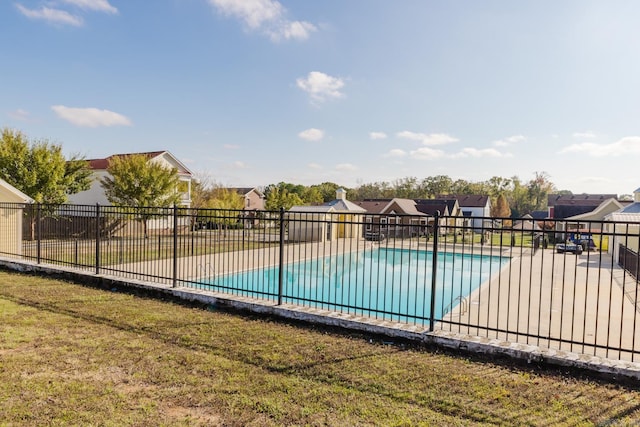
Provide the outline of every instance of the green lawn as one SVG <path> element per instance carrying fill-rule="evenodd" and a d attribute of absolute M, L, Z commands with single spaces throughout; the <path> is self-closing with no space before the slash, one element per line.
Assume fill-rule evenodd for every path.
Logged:
<path fill-rule="evenodd" d="M 403 426 L 428 425 L 629 425 L 640 422 L 640 391 L 536 366 L 513 366 L 508 362 L 492 361 L 389 342 L 383 339 L 289 323 L 269 318 L 195 308 L 168 302 L 90 288 L 61 281 L 0 271 L 0 426 L 30 425 L 135 426 L 214 425 L 312 425 L 346 426 L 361 425 Z"/>
<path fill-rule="evenodd" d="M 151 236 L 147 238 L 121 238 L 105 239 L 100 242 L 100 265 L 105 266 L 136 262 L 149 261 L 173 258 L 173 236 Z M 241 239 L 242 235 L 238 235 L 235 239 L 229 238 L 229 234 L 216 233 L 210 235 L 200 234 L 179 236 L 177 247 L 177 257 L 195 256 L 225 252 L 256 249 L 278 244 L 277 241 L 263 241 L 257 240 L 263 235 L 255 236 L 245 240 Z M 82 240 L 45 240 L 41 243 L 40 256 L 43 261 L 91 266 L 95 265 L 96 256 L 95 241 L 90 239 Z M 37 257 L 37 243 L 32 241 L 28 241 L 23 244 L 23 254 L 32 258 Z"/>

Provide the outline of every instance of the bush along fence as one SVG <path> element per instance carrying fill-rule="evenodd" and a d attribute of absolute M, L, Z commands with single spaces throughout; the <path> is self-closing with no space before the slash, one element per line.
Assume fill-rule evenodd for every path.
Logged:
<path fill-rule="evenodd" d="M 640 311 L 638 303 L 638 283 L 640 222 L 545 220 L 441 216 L 379 215 L 357 212 L 338 212 L 320 207 L 291 211 L 257 211 L 206 209 L 64 205 L 60 206 L 0 204 L 0 256 L 86 270 L 88 274 L 105 274 L 154 282 L 164 286 L 188 288 L 314 308 L 331 312 L 348 313 L 358 317 L 411 324 L 426 331 L 441 330 L 621 360 L 637 361 L 640 355 Z"/>

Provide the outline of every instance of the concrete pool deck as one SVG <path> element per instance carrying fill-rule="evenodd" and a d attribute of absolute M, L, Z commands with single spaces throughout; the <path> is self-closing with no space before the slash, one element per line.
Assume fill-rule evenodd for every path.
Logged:
<path fill-rule="evenodd" d="M 552 249 L 539 249 L 535 255 L 514 256 L 509 265 L 469 296 L 465 305 L 460 304 L 445 318 L 438 328 L 476 336 L 481 329 L 485 335 L 498 340 L 528 344 L 564 351 L 615 359 L 631 360 L 632 352 L 613 350 L 607 347 L 628 349 L 636 352 L 640 351 L 640 314 L 636 304 L 638 288 L 636 280 L 616 264 L 607 253 L 584 252 L 580 255 L 555 253 Z"/>
<path fill-rule="evenodd" d="M 98 275 L 84 270 L 19 261 L 12 259 L 0 259 L 0 265 L 10 269 L 35 271 L 70 276 L 79 281 L 88 279 L 109 283 L 116 287 L 129 287 L 191 301 L 274 315 L 286 318 L 353 329 L 361 331 L 482 353 L 501 354 L 526 360 L 580 368 L 640 380 L 640 363 L 632 361 L 633 353 L 607 350 L 607 345 L 640 351 L 639 316 L 635 303 L 636 281 L 629 276 L 606 254 L 586 252 L 581 255 L 555 254 L 551 249 L 539 250 L 533 256 L 528 248 L 515 253 L 512 249 L 483 247 L 476 254 L 511 255 L 511 262 L 467 298 L 466 304 L 457 305 L 430 333 L 426 327 L 287 304 L 278 305 L 273 301 L 261 300 L 181 286 L 173 287 L 171 278 L 150 282 L 140 273 L 150 270 L 154 275 L 173 274 L 172 260 L 135 263 L 117 266 L 118 270 L 128 269 L 128 273 L 104 270 Z M 278 265 L 277 247 L 238 252 L 231 257 L 226 253 L 179 259 L 178 270 L 183 277 L 192 278 L 210 275 L 207 264 L 217 266 L 215 274 L 251 269 L 260 264 Z M 284 260 L 330 255 L 316 243 L 288 245 Z M 331 254 L 377 247 L 377 243 L 352 240 L 332 243 Z M 587 344 L 569 344 L 571 336 L 579 338 Z"/>

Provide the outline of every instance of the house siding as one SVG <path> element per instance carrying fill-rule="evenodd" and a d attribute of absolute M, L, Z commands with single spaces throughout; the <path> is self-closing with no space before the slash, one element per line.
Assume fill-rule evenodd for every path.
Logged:
<path fill-rule="evenodd" d="M 19 206 L 14 203 L 30 203 L 34 201 L 3 180 L 0 180 L 0 253 L 22 254 L 22 242 L 23 210 Z"/>

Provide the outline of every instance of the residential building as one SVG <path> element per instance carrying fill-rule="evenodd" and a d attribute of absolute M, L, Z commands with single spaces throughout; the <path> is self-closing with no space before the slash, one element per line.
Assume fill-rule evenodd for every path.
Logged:
<path fill-rule="evenodd" d="M 366 199 L 362 201 L 353 202 L 367 211 L 364 218 L 365 224 L 365 237 L 377 236 L 392 237 L 408 237 L 426 235 L 430 216 L 419 211 L 416 203 L 413 199 L 396 198 L 391 199 Z"/>
<path fill-rule="evenodd" d="M 605 201 L 609 199 L 613 199 L 617 200 L 617 195 L 613 194 L 585 194 L 569 195 L 549 194 L 547 203 L 548 209 L 548 218 L 553 219 L 566 219 L 593 211 Z"/>
<path fill-rule="evenodd" d="M 490 218 L 491 214 L 491 201 L 488 195 L 443 195 L 437 197 L 437 199 L 452 200 L 456 200 L 464 218 L 465 217 L 464 226 L 470 228 L 475 232 L 480 232 L 484 229 L 492 227 L 492 223 Z"/>
<path fill-rule="evenodd" d="M 555 220 L 555 238 L 564 240 L 571 237 L 571 233 L 592 234 L 599 233 L 601 229 L 600 225 L 589 221 L 602 221 L 610 213 L 614 212 L 623 208 L 623 204 L 617 200 L 617 195 L 613 194 L 589 194 L 567 195 L 548 195 L 548 218 Z"/>
<path fill-rule="evenodd" d="M 108 169 L 111 160 L 117 157 L 125 157 L 133 155 L 143 155 L 147 157 L 150 162 L 158 163 L 166 167 L 176 169 L 179 180 L 179 187 L 175 190 L 181 193 L 181 205 L 184 207 L 190 207 L 191 199 L 190 195 L 191 191 L 192 173 L 187 167 L 168 151 L 156 151 L 151 152 L 120 154 L 115 154 L 105 158 L 88 160 L 89 167 L 92 171 L 92 180 L 90 189 L 69 196 L 69 202 L 73 204 L 90 205 L 100 204 L 101 205 L 110 205 L 100 181 L 109 174 Z"/>
<path fill-rule="evenodd" d="M 415 199 L 417 210 L 430 216 L 433 217 L 438 213 L 438 215 L 443 217 L 439 221 L 440 234 L 445 234 L 454 233 L 463 227 L 463 215 L 457 200 L 455 199 Z M 432 225 L 433 219 L 429 219 L 429 224 Z"/>
<path fill-rule="evenodd" d="M 264 194 L 256 187 L 230 187 L 226 190 L 232 191 L 238 194 L 243 197 L 244 201 L 244 210 L 264 210 L 265 206 Z"/>

